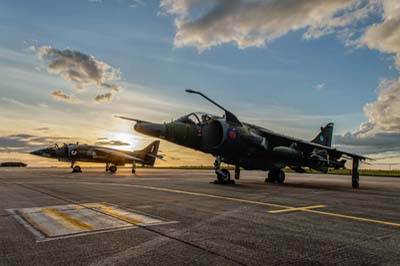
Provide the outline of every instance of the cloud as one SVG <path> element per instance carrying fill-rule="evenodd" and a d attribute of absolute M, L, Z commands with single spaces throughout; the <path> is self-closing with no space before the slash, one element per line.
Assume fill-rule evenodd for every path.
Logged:
<path fill-rule="evenodd" d="M 343 145 L 361 147 L 365 152 L 374 153 L 394 151 L 400 151 L 400 77 L 393 79 L 383 79 L 378 88 L 378 95 L 377 100 L 364 106 L 364 111 L 367 121 L 361 124 L 359 129 L 354 132 L 348 132 L 342 136 L 336 136 L 336 142 Z M 394 63 L 400 71 L 400 2 L 396 0 L 381 0 L 383 16 L 381 22 L 368 26 L 360 38 L 354 42 L 355 45 L 362 46 L 377 50 L 383 53 L 394 54 Z"/>
<path fill-rule="evenodd" d="M 39 58 L 48 64 L 47 69 L 48 73 L 59 75 L 65 80 L 73 82 L 77 91 L 80 91 L 91 87 L 95 87 L 99 89 L 109 89 L 109 93 L 114 93 L 119 91 L 119 86 L 113 82 L 120 80 L 120 71 L 112 67 L 106 63 L 97 59 L 93 56 L 78 51 L 67 49 L 62 50 L 53 48 L 49 46 L 33 47 Z M 72 97 L 58 91 L 54 96 L 59 100 L 61 99 L 70 103 L 71 98 Z"/>
<path fill-rule="evenodd" d="M 51 92 L 51 96 L 55 99 L 59 101 L 67 102 L 68 103 L 75 104 L 79 103 L 78 99 L 74 96 L 72 95 L 68 95 L 63 92 L 63 90 L 59 89 L 57 90 L 53 90 L 55 91 Z"/>
<path fill-rule="evenodd" d="M 396 0 L 334 0 L 330 1 L 312 0 L 222 0 L 161 0 L 160 5 L 165 13 L 176 17 L 175 21 L 177 29 L 174 41 L 176 47 L 190 46 L 197 48 L 200 52 L 212 47 L 232 42 L 242 49 L 250 47 L 260 47 L 293 31 L 304 30 L 303 38 L 307 40 L 316 39 L 328 34 L 335 34 L 347 46 L 357 48 L 366 47 L 385 53 L 393 55 L 395 64 L 400 71 L 400 2 Z M 367 121 L 361 124 L 359 129 L 354 132 L 349 132 L 335 138 L 337 144 L 358 149 L 363 152 L 373 153 L 391 151 L 399 151 L 400 133 L 400 78 L 382 80 L 378 89 L 378 96 L 376 101 L 365 105 L 364 110 Z M 370 25 L 371 16 L 382 14 L 382 19 L 378 23 Z M 325 89 L 325 83 L 315 85 L 316 92 Z"/>
<path fill-rule="evenodd" d="M 6 102 L 22 107 L 27 107 L 27 104 L 26 104 L 15 99 L 6 97 L 2 97 L 1 100 L 5 102 Z"/>
<path fill-rule="evenodd" d="M 142 6 L 142 7 L 146 5 L 144 1 L 142 0 L 131 0 L 131 2 L 130 7 L 134 8 Z"/>
<path fill-rule="evenodd" d="M 368 134 L 370 132 L 391 132 L 400 133 L 400 78 L 392 79 L 393 80 L 387 79 L 381 81 L 379 88 L 379 94 L 377 99 L 375 102 L 366 104 L 364 108 L 364 112 L 368 119 L 368 124 L 370 125 L 370 129 L 364 134 Z"/>
<path fill-rule="evenodd" d="M 332 33 L 338 28 L 348 26 L 367 18 L 371 12 L 375 12 L 377 1 L 371 0 L 332 0 L 328 1 L 314 0 L 210 0 L 203 1 L 197 0 L 160 0 L 160 6 L 166 13 L 176 16 L 177 31 L 175 37 L 174 43 L 176 47 L 192 46 L 201 51 L 211 47 L 226 43 L 235 43 L 239 48 L 258 47 L 264 46 L 266 42 L 276 39 L 290 32 L 305 29 L 304 38 L 309 39 L 318 38 L 324 35 Z"/>
<path fill-rule="evenodd" d="M 95 145 L 110 146 L 130 146 L 131 144 L 129 143 L 117 140 L 108 140 L 102 139 L 104 140 L 98 140 L 95 144 Z"/>
<path fill-rule="evenodd" d="M 366 154 L 374 154 L 388 152 L 400 152 L 400 147 L 399 143 L 400 137 L 400 133 L 387 133 L 383 132 L 374 134 L 375 135 L 362 136 L 352 133 L 348 132 L 343 135 L 336 135 L 334 138 L 334 143 L 345 148 L 351 148 L 353 151 Z"/>
<path fill-rule="evenodd" d="M 43 137 L 30 134 L 21 133 L 19 134 L 14 134 L 0 137 L 0 153 L 5 152 L 26 152 L 31 151 L 34 149 L 53 144 L 58 141 L 66 141 L 70 138 L 64 137 Z"/>
<path fill-rule="evenodd" d="M 111 92 L 109 92 L 107 93 L 98 95 L 95 97 L 95 101 L 98 102 L 111 102 L 113 96 Z"/>
<path fill-rule="evenodd" d="M 377 100 L 364 106 L 364 112 L 368 121 L 361 124 L 359 129 L 354 132 L 348 132 L 342 136 L 335 136 L 335 143 L 350 146 L 358 146 L 370 153 L 374 153 L 392 151 L 400 151 L 400 78 L 390 80 L 390 79 L 382 80 L 379 87 L 379 94 Z"/>
<path fill-rule="evenodd" d="M 39 127 L 41 128 L 37 128 L 34 130 L 39 131 L 48 131 L 51 129 L 48 127 Z"/>
<path fill-rule="evenodd" d="M 360 38 L 359 43 L 366 46 L 371 49 L 375 49 L 381 52 L 386 53 L 392 53 L 396 54 L 394 59 L 397 66 L 400 71 L 400 2 L 397 0 L 381 0 L 383 8 L 383 18 L 382 22 L 373 25 L 367 28 L 364 35 Z"/>
<path fill-rule="evenodd" d="M 325 90 L 326 84 L 324 83 L 319 83 L 321 84 L 318 84 L 315 86 L 315 90 L 318 92 L 320 92 L 324 90 Z"/>

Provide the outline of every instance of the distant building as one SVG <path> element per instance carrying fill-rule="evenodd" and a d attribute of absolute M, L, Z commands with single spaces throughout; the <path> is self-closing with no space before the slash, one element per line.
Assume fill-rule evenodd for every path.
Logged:
<path fill-rule="evenodd" d="M 0 163 L 0 167 L 25 167 L 28 165 L 22 162 L 2 162 L 4 163 Z"/>

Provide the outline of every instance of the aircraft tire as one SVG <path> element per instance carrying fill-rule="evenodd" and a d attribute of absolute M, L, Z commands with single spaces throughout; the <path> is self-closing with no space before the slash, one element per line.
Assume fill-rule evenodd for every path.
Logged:
<path fill-rule="evenodd" d="M 136 173 L 136 169 L 132 169 L 132 174 L 135 174 Z"/>
<path fill-rule="evenodd" d="M 112 173 L 116 173 L 117 169 L 117 167 L 113 165 L 114 166 L 111 166 L 109 167 L 109 171 Z"/>
<path fill-rule="evenodd" d="M 357 180 L 352 180 L 352 187 L 355 189 L 359 188 L 360 184 L 359 186 L 359 181 Z"/>
<path fill-rule="evenodd" d="M 75 173 L 81 173 L 82 171 L 80 166 L 76 165 L 75 167 L 74 165 L 72 172 Z"/>
<path fill-rule="evenodd" d="M 265 180 L 265 182 L 270 183 L 275 183 L 276 179 L 276 172 L 274 170 L 270 170 L 268 173 L 268 177 Z"/>
<path fill-rule="evenodd" d="M 222 174 L 217 173 L 217 178 L 219 182 L 224 183 L 229 183 L 231 179 L 231 176 L 229 170 L 225 169 L 221 169 Z"/>
<path fill-rule="evenodd" d="M 285 175 L 284 171 L 280 170 L 276 172 L 276 182 L 280 184 L 284 183 L 285 179 Z"/>

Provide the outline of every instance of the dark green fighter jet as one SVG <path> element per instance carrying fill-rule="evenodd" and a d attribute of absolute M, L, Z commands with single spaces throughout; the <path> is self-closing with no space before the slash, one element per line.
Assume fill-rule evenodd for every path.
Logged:
<path fill-rule="evenodd" d="M 143 134 L 159 138 L 190 148 L 207 153 L 212 154 L 215 158 L 214 166 L 217 177 L 217 182 L 224 183 L 232 182 L 230 172 L 226 169 L 221 169 L 221 162 L 235 166 L 235 180 L 240 178 L 240 168 L 248 170 L 262 170 L 269 171 L 268 176 L 265 181 L 272 182 L 283 183 L 285 179 L 284 167 L 288 167 L 299 173 L 304 173 L 306 167 L 325 173 L 331 168 L 338 169 L 345 168 L 346 158 L 352 158 L 352 188 L 359 188 L 359 161 L 368 159 L 363 156 L 339 150 L 331 147 L 333 131 L 333 123 L 327 124 L 313 140 L 307 141 L 283 135 L 261 127 L 240 121 L 234 114 L 200 92 L 189 90 L 185 92 L 199 95 L 226 112 L 223 116 L 216 116 L 203 113 L 191 113 L 169 123 L 160 124 L 119 116 L 120 118 L 136 122 L 134 129 Z"/>
<path fill-rule="evenodd" d="M 72 173 L 81 172 L 81 166 L 75 165 L 76 161 L 99 163 L 105 163 L 107 172 L 115 173 L 117 170 L 117 166 L 121 166 L 132 163 L 132 173 L 135 174 L 136 170 L 136 163 L 153 166 L 157 157 L 158 158 L 162 159 L 162 156 L 157 154 L 158 152 L 160 141 L 154 141 L 142 150 L 132 151 L 127 151 L 114 149 L 98 146 L 94 146 L 82 144 L 64 144 L 61 148 L 56 144 L 55 146 L 34 151 L 31 154 L 45 157 L 58 159 L 60 161 L 71 162 L 71 168 L 73 169 Z"/>

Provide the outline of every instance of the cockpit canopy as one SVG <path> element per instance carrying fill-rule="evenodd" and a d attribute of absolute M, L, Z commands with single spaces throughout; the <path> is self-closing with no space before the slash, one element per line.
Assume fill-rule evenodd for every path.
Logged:
<path fill-rule="evenodd" d="M 183 123 L 199 125 L 209 123 L 207 122 L 211 119 L 220 118 L 216 116 L 202 112 L 194 112 L 179 118 L 176 120 L 174 121 Z"/>

